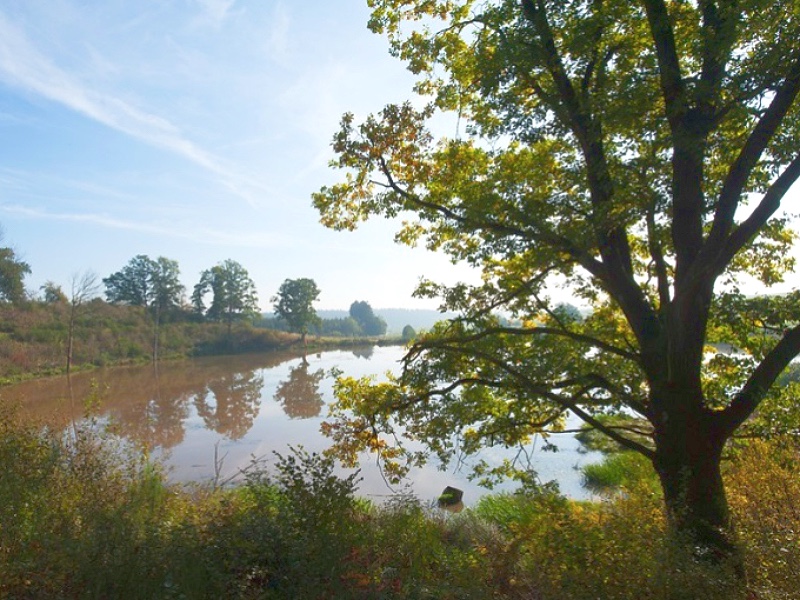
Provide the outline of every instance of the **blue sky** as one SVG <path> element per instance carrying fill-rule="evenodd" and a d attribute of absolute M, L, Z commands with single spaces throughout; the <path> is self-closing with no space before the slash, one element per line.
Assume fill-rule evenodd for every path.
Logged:
<path fill-rule="evenodd" d="M 5 0 L 0 6 L 0 218 L 4 239 L 33 269 L 25 284 L 34 292 L 48 279 L 68 288 L 73 278 L 91 270 L 101 279 L 122 268 L 134 255 L 164 256 L 179 262 L 184 283 L 190 292 L 203 270 L 230 258 L 243 264 L 256 284 L 262 309 L 271 311 L 271 299 L 285 278 L 312 277 L 323 291 L 316 308 L 347 309 L 354 300 L 366 300 L 375 308 L 436 306 L 436 301 L 410 298 L 421 275 L 446 283 L 477 277 L 465 267 L 451 265 L 445 257 L 393 243 L 394 224 L 375 219 L 353 233 L 333 232 L 320 225 L 309 195 L 340 176 L 328 168 L 331 139 L 344 112 L 353 111 L 358 120 L 390 103 L 410 98 L 413 79 L 401 62 L 388 55 L 386 40 L 367 31 L 367 0 L 30 0 Z M 799 206 L 797 188 L 785 204 L 790 212 Z"/>
<path fill-rule="evenodd" d="M 377 219 L 353 233 L 331 232 L 320 225 L 309 195 L 339 177 L 326 166 L 332 155 L 329 144 L 343 112 L 352 111 L 359 117 L 411 96 L 412 76 L 388 54 L 386 41 L 366 30 L 366 0 L 136 0 L 7 0 L 0 5 L 0 218 L 5 240 L 33 269 L 25 284 L 33 292 L 50 279 L 68 289 L 73 276 L 91 271 L 101 278 L 121 269 L 134 255 L 165 256 L 179 262 L 184 283 L 190 291 L 202 271 L 228 258 L 242 263 L 256 284 L 263 310 L 271 310 L 270 299 L 285 278 L 312 277 L 323 290 L 317 308 L 347 308 L 355 300 L 366 300 L 374 307 L 434 307 L 435 301 L 415 301 L 410 296 L 421 275 L 449 282 L 474 276 L 464 267 L 453 267 L 444 257 L 394 244 L 392 224 Z"/>

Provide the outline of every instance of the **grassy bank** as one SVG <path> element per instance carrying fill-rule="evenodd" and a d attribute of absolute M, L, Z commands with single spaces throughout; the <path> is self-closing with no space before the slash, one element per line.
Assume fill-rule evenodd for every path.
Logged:
<path fill-rule="evenodd" d="M 65 372 L 69 337 L 70 305 L 32 302 L 21 306 L 0 304 L 0 385 Z M 87 304 L 74 320 L 73 334 L 72 369 L 76 371 L 105 366 L 144 363 L 152 360 L 155 335 L 151 318 L 139 307 L 109 304 L 98 299 Z M 264 352 L 293 348 L 302 349 L 299 335 L 255 327 L 248 323 L 234 323 L 230 331 L 226 324 L 193 320 L 188 313 L 178 312 L 165 316 L 158 330 L 158 356 L 163 360 L 193 356 Z M 314 351 L 371 344 L 400 344 L 400 338 L 322 338 L 310 336 L 307 350 Z"/>
<path fill-rule="evenodd" d="M 20 423 L 6 410 L 0 423 L 0 598 L 405 598 L 664 599 L 737 598 L 725 590 L 731 579 L 724 570 L 712 570 L 682 554 L 666 535 L 660 500 L 647 486 L 631 489 L 603 503 L 577 503 L 549 493 L 492 496 L 458 515 L 444 513 L 406 497 L 378 507 L 356 497 L 356 480 L 335 478 L 329 460 L 299 451 L 274 460 L 267 470 L 250 472 L 244 485 L 234 489 L 168 487 L 159 469 L 134 447 L 121 452 L 116 442 L 97 433 L 90 422 L 65 438 Z M 743 450 L 727 471 L 732 505 L 746 558 L 750 586 L 759 598 L 793 598 L 800 587 L 800 554 L 797 536 L 800 531 L 800 482 L 796 444 L 758 444 Z"/>

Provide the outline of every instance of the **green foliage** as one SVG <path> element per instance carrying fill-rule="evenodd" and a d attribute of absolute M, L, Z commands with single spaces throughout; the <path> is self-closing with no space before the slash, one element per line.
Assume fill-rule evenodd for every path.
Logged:
<path fill-rule="evenodd" d="M 180 271 L 177 262 L 163 257 L 154 260 L 145 255 L 136 255 L 122 270 L 103 279 L 106 289 L 106 295 L 110 303 L 123 303 L 152 309 L 159 314 L 171 308 L 180 306 L 185 289 L 179 280 Z"/>
<path fill-rule="evenodd" d="M 68 299 L 62 288 L 50 280 L 41 286 L 42 298 L 45 303 L 67 303 Z"/>
<path fill-rule="evenodd" d="M 795 236 L 786 213 L 786 192 L 800 177 L 800 17 L 793 3 L 750 0 L 740 4 L 668 2 L 539 2 L 531 0 L 377 0 L 371 3 L 370 29 L 387 36 L 391 49 L 418 77 L 417 89 L 429 102 L 390 105 L 358 124 L 352 114 L 344 115 L 332 144 L 342 179 L 312 196 L 325 226 L 350 230 L 369 217 L 404 218 L 395 239 L 408 245 L 421 243 L 480 270 L 480 284 L 444 286 L 424 280 L 416 295 L 441 299 L 442 307 L 460 316 L 417 338 L 405 360 L 403 376 L 387 385 L 343 381 L 331 431 L 345 458 L 368 448 L 401 465 L 384 441 L 403 431 L 444 460 L 494 444 L 516 445 L 534 434 L 559 430 L 567 411 L 658 466 L 675 526 L 703 537 L 724 529 L 728 520 L 718 463 L 728 440 L 768 399 L 775 380 L 800 350 L 797 292 L 773 298 L 745 298 L 735 290 L 751 277 L 770 287 L 792 270 Z M 565 287 L 593 310 L 584 318 L 547 297 L 553 286 Z M 428 123 L 448 113 L 466 126 L 454 138 L 436 137 Z M 632 414 L 650 423 L 633 431 L 604 424 L 605 416 Z M 708 343 L 736 344 L 743 354 L 710 353 Z M 718 295 L 720 282 L 732 294 Z M 414 449 L 411 461 L 424 458 Z"/>
<path fill-rule="evenodd" d="M 597 420 L 603 427 L 615 430 L 625 431 L 627 435 L 644 446 L 652 446 L 652 428 L 647 420 L 625 414 L 615 414 L 611 415 L 598 415 Z M 626 448 L 596 428 L 585 426 L 575 436 L 585 450 L 602 452 L 606 454 L 618 453 Z"/>
<path fill-rule="evenodd" d="M 350 317 L 357 322 L 365 335 L 370 336 L 381 336 L 386 333 L 387 325 L 383 319 L 374 314 L 372 307 L 366 301 L 356 301 L 351 304 L 349 311 Z"/>
<path fill-rule="evenodd" d="M 272 298 L 275 314 L 287 322 L 291 331 L 302 334 L 304 339 L 311 328 L 319 324 L 319 319 L 313 306 L 314 302 L 318 299 L 320 291 L 313 279 L 301 278 L 299 279 L 287 279 L 281 285 L 276 296 Z"/>
<path fill-rule="evenodd" d="M 365 333 L 363 329 L 356 320 L 351 317 L 335 318 L 321 319 L 318 324 L 317 330 L 320 335 L 327 336 L 358 337 L 363 337 Z"/>
<path fill-rule="evenodd" d="M 768 441 L 750 441 L 731 462 L 726 473 L 729 481 L 731 504 L 738 527 L 738 533 L 745 550 L 751 585 L 759 598 L 792 598 L 800 587 L 800 494 L 800 447 L 796 436 L 787 436 Z"/>
<path fill-rule="evenodd" d="M 0 458 L 4 466 L 0 478 L 0 574 L 0 593 L 3 597 L 22 598 L 99 598 L 112 597 L 151 598 L 160 595 L 165 566 L 163 536 L 169 526 L 161 520 L 170 503 L 170 495 L 157 468 L 132 451 L 128 453 L 110 438 L 99 437 L 90 422 L 75 429 L 72 436 L 57 436 L 15 423 L 12 416 L 5 412 L 0 418 Z"/>
<path fill-rule="evenodd" d="M 18 259 L 14 251 L 10 248 L 0 248 L 0 300 L 14 304 L 18 304 L 25 300 L 26 295 L 23 281 L 26 274 L 30 274 L 31 270 L 29 265 L 25 262 Z"/>
<path fill-rule="evenodd" d="M 0 305 L 0 381 L 8 381 L 63 372 L 65 347 L 67 343 L 70 304 L 34 302 L 22 306 Z M 73 366 L 77 368 L 145 361 L 152 359 L 153 326 L 151 320 L 137 307 L 109 304 L 99 299 L 90 301 L 75 317 L 74 332 Z M 159 335 L 160 354 L 162 358 L 186 357 L 192 355 L 225 354 L 266 351 L 287 347 L 293 340 L 292 336 L 269 330 L 257 330 L 241 322 L 229 331 L 226 324 L 195 322 L 192 314 L 176 310 L 168 313 Z"/>
<path fill-rule="evenodd" d="M 23 424 L 6 406 L 0 408 L 0 594 L 8 598 L 256 598 L 285 599 L 331 597 L 346 600 L 390 598 L 593 600 L 695 600 L 745 597 L 727 567 L 700 562 L 668 533 L 662 504 L 649 488 L 636 486 L 602 503 L 573 502 L 547 490 L 535 489 L 484 497 L 475 507 L 456 515 L 431 511 L 412 498 L 397 496 L 381 507 L 355 497 L 357 474 L 338 478 L 332 460 L 298 449 L 252 468 L 244 485 L 234 489 L 183 489 L 166 485 L 162 471 L 132 448 L 101 432 L 91 418 L 66 434 Z M 785 599 L 795 597 L 799 579 L 800 481 L 796 440 L 785 439 L 743 446 L 726 468 L 731 504 L 743 548 L 750 592 L 760 598 Z"/>
<path fill-rule="evenodd" d="M 477 505 L 476 512 L 486 520 L 497 525 L 517 551 L 520 568 L 534 597 L 550 600 L 572 599 L 591 600 L 598 598 L 605 600 L 677 600 L 729 598 L 744 598 L 731 571 L 724 566 L 711 566 L 697 561 L 669 536 L 659 500 L 646 491 L 632 489 L 629 494 L 604 503 L 571 503 L 550 495 L 525 496 L 521 494 L 490 496 Z"/>
<path fill-rule="evenodd" d="M 411 325 L 406 325 L 403 329 L 401 335 L 403 342 L 410 342 L 416 337 L 417 333 Z"/>
<path fill-rule="evenodd" d="M 604 494 L 612 494 L 637 487 L 649 486 L 654 494 L 659 494 L 659 482 L 651 462 L 640 454 L 631 452 L 619 452 L 607 456 L 599 463 L 586 465 L 581 469 L 583 476 L 583 485 L 592 492 Z"/>
<path fill-rule="evenodd" d="M 196 311 L 212 321 L 224 321 L 230 326 L 234 320 L 254 318 L 258 310 L 258 303 L 255 285 L 244 267 L 234 260 L 227 260 L 201 273 L 200 281 L 196 284 L 192 297 L 192 302 Z M 212 304 L 206 309 L 204 302 L 204 297 L 210 291 L 212 295 Z"/>

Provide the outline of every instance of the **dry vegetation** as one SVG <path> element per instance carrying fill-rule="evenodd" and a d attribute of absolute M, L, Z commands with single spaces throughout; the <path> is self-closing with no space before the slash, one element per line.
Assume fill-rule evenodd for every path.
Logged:
<path fill-rule="evenodd" d="M 0 598 L 366 598 L 651 599 L 663 600 L 746 597 L 729 573 L 689 558 L 666 533 L 661 500 L 646 481 L 603 503 L 575 503 L 548 492 L 493 496 L 457 516 L 438 512 L 410 498 L 399 498 L 379 508 L 356 497 L 354 480 L 333 477 L 331 461 L 299 450 L 276 460 L 269 470 L 252 472 L 244 485 L 234 489 L 187 489 L 167 486 L 158 468 L 134 448 L 123 452 L 114 440 L 99 433 L 90 420 L 65 438 L 21 424 L 6 410 L 0 426 Z M 746 559 L 751 598 L 792 599 L 800 587 L 800 483 L 797 442 L 755 442 L 742 449 L 726 469 L 731 502 Z"/>
<path fill-rule="evenodd" d="M 32 302 L 22 305 L 0 304 L 0 384 L 25 378 L 61 373 L 65 368 L 69 332 L 70 304 Z M 110 304 L 97 299 L 83 306 L 75 320 L 73 352 L 73 365 L 77 369 L 148 361 L 152 358 L 154 334 L 152 319 L 139 307 Z M 159 356 L 163 359 L 202 354 L 219 354 L 273 350 L 296 342 L 297 336 L 281 332 L 254 328 L 248 323 L 237 323 L 229 334 L 226 324 L 200 321 L 189 312 L 176 311 L 165 317 L 159 332 Z"/>

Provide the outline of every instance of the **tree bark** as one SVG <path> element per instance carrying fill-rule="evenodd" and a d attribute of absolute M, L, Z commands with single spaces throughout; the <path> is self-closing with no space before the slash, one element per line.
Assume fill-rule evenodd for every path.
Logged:
<path fill-rule="evenodd" d="M 695 557 L 716 565 L 729 565 L 740 578 L 744 579 L 742 556 L 735 540 L 721 470 L 722 453 L 728 436 L 714 412 L 704 407 L 697 397 L 681 398 L 673 392 L 656 428 L 654 466 L 661 483 L 670 525 L 678 541 L 690 548 Z M 684 396 L 696 396 L 683 391 Z"/>

